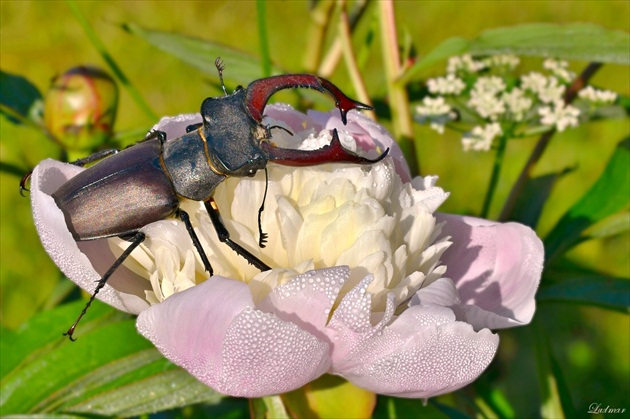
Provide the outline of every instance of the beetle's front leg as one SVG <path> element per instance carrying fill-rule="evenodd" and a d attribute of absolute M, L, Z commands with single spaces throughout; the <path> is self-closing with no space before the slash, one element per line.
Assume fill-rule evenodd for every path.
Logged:
<path fill-rule="evenodd" d="M 230 239 L 229 233 L 222 220 L 216 203 L 212 197 L 203 202 L 215 229 L 218 237 L 220 241 L 226 244 L 237 253 L 242 256 L 251 264 L 263 272 L 271 269 L 270 267 L 261 261 L 255 256 L 241 246 Z"/>
<path fill-rule="evenodd" d="M 205 269 L 209 272 L 210 276 L 214 275 L 212 267 L 193 227 L 188 214 L 184 211 L 180 209 L 177 213 L 178 217 L 183 221 L 194 245 L 203 262 Z"/>

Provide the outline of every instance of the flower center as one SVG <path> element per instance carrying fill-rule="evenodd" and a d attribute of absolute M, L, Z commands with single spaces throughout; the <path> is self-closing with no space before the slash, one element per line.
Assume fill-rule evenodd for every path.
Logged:
<path fill-rule="evenodd" d="M 442 237 L 433 213 L 449 194 L 435 186 L 436 177 L 416 178 L 410 183 L 402 183 L 390 158 L 372 165 L 330 164 L 299 168 L 270 164 L 268 192 L 261 227 L 269 236 L 265 249 L 258 248 L 258 209 L 262 202 L 265 185 L 263 172 L 252 178 L 229 178 L 215 189 L 214 197 L 232 239 L 240 244 L 273 269 L 262 273 L 218 240 L 214 229 L 202 204 L 191 201 L 183 202 L 182 209 L 188 212 L 216 275 L 248 282 L 255 302 L 259 302 L 274 288 L 309 270 L 344 265 L 349 266 L 351 274 L 340 291 L 341 298 L 367 275 L 375 277 L 366 291 L 372 295 L 372 310 L 379 313 L 385 311 L 387 295 L 393 293 L 396 305 L 405 308 L 406 303 L 417 290 L 443 276 L 447 267 L 440 265 L 440 257 L 450 244 L 449 238 Z M 146 299 L 152 304 L 160 302 L 174 293 L 187 289 L 207 279 L 207 273 L 181 221 L 167 220 L 150 225 L 146 230 L 148 239 L 141 247 L 144 252 L 134 252 L 127 265 L 151 282 L 151 291 L 146 291 Z M 300 139 L 303 148 L 318 148 L 330 141 L 329 131 L 295 133 L 291 138 L 282 130 L 277 130 L 273 140 L 280 144 Z M 354 137 L 340 131 L 341 140 L 346 148 L 356 149 Z"/>

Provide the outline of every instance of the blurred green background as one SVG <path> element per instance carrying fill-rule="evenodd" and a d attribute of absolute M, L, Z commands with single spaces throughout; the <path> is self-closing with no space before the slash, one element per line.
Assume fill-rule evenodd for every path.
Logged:
<path fill-rule="evenodd" d="M 119 24 L 136 23 L 148 28 L 175 32 L 221 43 L 259 57 L 260 47 L 256 23 L 256 2 L 243 1 L 167 1 L 99 2 L 85 1 L 77 3 L 116 61 L 157 115 L 170 115 L 197 111 L 204 97 L 219 95 L 214 67 L 201 72 L 121 29 Z M 628 315 L 598 308 L 556 303 L 539 304 L 536 327 L 546 328 L 552 349 L 566 378 L 577 413 L 584 417 L 591 402 L 630 409 L 630 323 Z M 419 57 L 454 35 L 471 39 L 487 29 L 530 22 L 590 22 L 612 29 L 630 31 L 630 1 L 406 1 L 396 3 L 396 16 L 400 39 L 410 38 Z M 0 6 L 1 70 L 26 77 L 43 92 L 48 88 L 51 78 L 78 64 L 92 64 L 107 68 L 64 1 L 1 1 Z M 55 306 L 62 276 L 41 248 L 32 223 L 29 200 L 18 196 L 19 175 L 5 172 L 0 173 L 2 326 L 15 330 L 36 312 Z M 598 177 L 619 140 L 630 133 L 628 118 L 587 124 L 556 135 L 535 172 L 539 175 L 567 168 L 577 169 L 562 178 L 546 205 L 537 231 L 543 237 Z M 414 126 L 422 174 L 439 174 L 439 185 L 452 193 L 441 211 L 478 215 L 489 177 L 493 153 L 463 153 L 458 134 L 439 135 L 425 126 Z M 483 375 L 480 385 L 499 386 L 507 395 L 517 418 L 536 414 L 541 401 L 537 397 L 535 370 L 531 327 L 501 332 L 501 348 L 492 368 Z M 304 72 L 305 50 L 309 47 L 310 2 L 294 1 L 268 1 L 266 18 L 272 62 L 287 72 Z M 10 124 L 4 117 L 0 121 L 0 161 L 26 171 L 46 157 L 56 155 L 57 149 L 35 130 Z M 628 231 L 615 237 L 585 242 L 567 254 L 570 261 L 618 277 L 630 277 Z M 491 213 L 495 217 L 535 143 L 534 138 L 509 144 L 504 169 Z M 148 130 L 155 122 L 142 113 L 122 88 L 115 131 Z M 370 97 L 379 100 L 386 96 L 379 38 L 375 39 L 363 72 Z M 605 65 L 590 83 L 626 96 L 630 95 L 630 74 L 627 66 Z M 352 89 L 343 61 L 330 79 L 352 97 Z M 424 78 L 444 74 L 445 62 L 423 72 Z M 538 66 L 541 60 L 525 60 L 523 71 Z M 579 73 L 587 63 L 573 62 L 570 69 Z M 363 19 L 363 31 L 378 22 Z M 388 126 L 387 115 L 380 115 L 380 122 Z M 230 62 L 226 62 L 226 73 L 230 73 Z"/>

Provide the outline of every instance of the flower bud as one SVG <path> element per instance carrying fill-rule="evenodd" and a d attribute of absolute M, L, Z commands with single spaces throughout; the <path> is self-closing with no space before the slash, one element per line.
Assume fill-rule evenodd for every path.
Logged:
<path fill-rule="evenodd" d="M 118 99 L 118 89 L 113 79 L 105 72 L 98 67 L 78 66 L 53 79 L 52 84 L 45 97 L 44 123 L 47 129 L 67 151 L 91 151 L 111 136 L 115 119 Z"/>

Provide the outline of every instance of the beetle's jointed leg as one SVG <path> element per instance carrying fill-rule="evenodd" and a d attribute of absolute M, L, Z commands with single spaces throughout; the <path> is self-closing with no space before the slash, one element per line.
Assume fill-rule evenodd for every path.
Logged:
<path fill-rule="evenodd" d="M 226 244 L 237 253 L 242 256 L 251 264 L 263 272 L 271 269 L 270 267 L 261 261 L 255 256 L 241 246 L 230 239 L 229 233 L 222 220 L 216 203 L 212 197 L 205 201 L 204 202 L 205 206 L 215 229 L 218 237 L 220 241 Z"/>
<path fill-rule="evenodd" d="M 106 150 L 99 151 L 89 156 L 70 162 L 70 164 L 78 166 L 83 167 L 88 164 L 102 159 L 110 156 L 119 152 L 121 150 L 115 149 L 108 149 Z M 31 176 L 33 171 L 31 170 L 23 176 L 20 182 L 20 195 L 24 196 L 23 193 L 25 191 L 30 191 L 26 186 L 26 184 L 29 180 Z"/>
<path fill-rule="evenodd" d="M 211 277 L 213 274 L 213 270 L 205 252 L 199 240 L 197 235 L 194 230 L 188 214 L 184 211 L 180 209 L 177 214 L 179 218 L 183 221 L 194 245 L 203 262 L 205 268 L 209 273 Z"/>
<path fill-rule="evenodd" d="M 141 232 L 138 232 L 129 239 L 131 243 L 114 263 L 106 272 L 98 282 L 98 284 L 84 308 L 74 323 L 64 335 L 69 337 L 70 340 L 74 341 L 73 334 L 79 322 L 85 314 L 99 292 L 105 285 L 110 276 L 114 273 L 117 268 L 122 264 L 135 248 L 139 246 L 146 238 L 145 234 Z"/>

